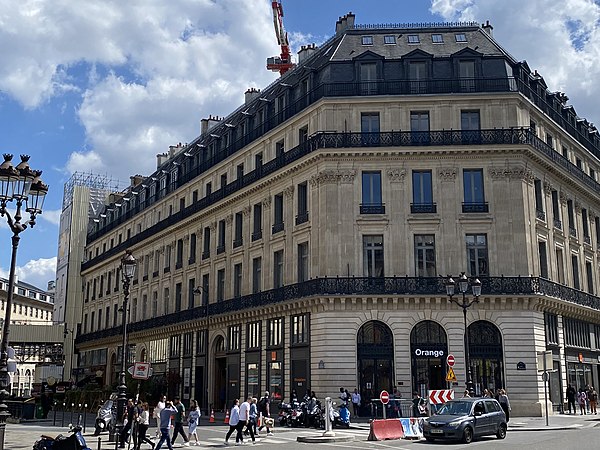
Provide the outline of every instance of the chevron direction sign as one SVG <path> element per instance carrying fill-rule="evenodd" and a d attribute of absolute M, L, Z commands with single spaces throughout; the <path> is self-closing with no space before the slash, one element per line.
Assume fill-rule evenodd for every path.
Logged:
<path fill-rule="evenodd" d="M 442 404 L 450 400 L 454 399 L 454 390 L 450 389 L 451 390 L 429 390 L 428 393 L 429 402 L 432 404 Z"/>

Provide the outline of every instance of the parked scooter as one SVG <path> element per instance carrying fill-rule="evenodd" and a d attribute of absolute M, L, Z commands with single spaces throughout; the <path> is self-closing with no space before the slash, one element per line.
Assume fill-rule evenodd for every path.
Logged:
<path fill-rule="evenodd" d="M 305 424 L 306 427 L 310 427 L 312 426 L 318 429 L 324 427 L 324 419 L 320 401 L 312 397 L 306 405 Z"/>
<path fill-rule="evenodd" d="M 70 428 L 71 436 L 65 436 L 60 434 L 54 438 L 44 435 L 42 435 L 40 440 L 36 441 L 33 446 L 33 450 L 92 450 L 87 445 L 85 440 L 81 432 L 82 427 L 78 425 Z"/>
<path fill-rule="evenodd" d="M 279 405 L 279 412 L 278 419 L 280 426 L 291 426 L 291 424 L 292 404 L 283 402 Z"/>
<path fill-rule="evenodd" d="M 339 406 L 339 410 L 335 410 L 334 408 L 331 408 L 330 413 L 330 419 L 333 427 L 338 426 L 348 428 L 350 427 L 350 412 L 347 405 L 347 402 L 342 402 Z"/>
<path fill-rule="evenodd" d="M 98 436 L 101 432 L 106 431 L 110 431 L 115 426 L 116 422 L 116 412 L 114 406 L 116 406 L 116 402 L 114 400 L 111 395 L 111 399 L 107 400 L 98 410 L 96 419 L 95 423 L 95 427 L 94 436 Z"/>

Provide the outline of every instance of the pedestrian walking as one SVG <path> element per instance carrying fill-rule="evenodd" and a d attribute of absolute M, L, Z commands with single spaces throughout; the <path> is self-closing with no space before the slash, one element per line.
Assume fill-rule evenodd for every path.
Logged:
<path fill-rule="evenodd" d="M 160 415 L 161 411 L 165 408 L 166 403 L 166 397 L 165 395 L 161 395 L 161 396 L 155 408 L 154 407 L 153 416 L 155 420 L 156 418 L 157 427 L 155 435 L 157 440 L 161 437 L 160 426 Z"/>
<path fill-rule="evenodd" d="M 185 432 L 183 428 L 183 420 L 185 416 L 185 407 L 181 402 L 179 397 L 174 397 L 174 405 L 177 412 L 175 416 L 175 421 L 173 435 L 171 440 L 171 444 L 174 444 L 176 439 L 178 435 L 181 435 L 184 440 L 184 446 L 189 446 L 189 439 Z"/>
<path fill-rule="evenodd" d="M 582 388 L 580 388 L 578 393 L 577 395 L 577 399 L 580 409 L 580 415 L 585 415 L 586 413 L 586 406 L 587 396 L 585 390 Z"/>
<path fill-rule="evenodd" d="M 239 418 L 238 429 L 242 434 L 245 427 L 249 433 L 253 443 L 255 443 L 255 437 L 253 428 L 250 422 L 250 412 L 252 397 L 248 396 L 246 400 L 241 404 L 239 414 Z M 243 441 L 243 434 L 242 439 Z"/>
<path fill-rule="evenodd" d="M 201 413 L 196 400 L 191 400 L 190 405 L 190 411 L 188 417 L 188 438 L 190 441 L 193 435 L 195 439 L 195 445 L 200 445 L 197 434 L 197 425 L 199 424 L 199 420 L 201 416 Z"/>
<path fill-rule="evenodd" d="M 137 438 L 137 445 L 133 448 L 136 450 L 140 450 L 142 443 L 146 442 L 151 445 L 152 449 L 154 448 L 154 443 L 149 439 L 148 439 L 146 434 L 149 427 L 149 410 L 148 403 L 145 402 L 141 404 L 141 411 L 137 418 L 137 429 L 138 433 Z"/>
<path fill-rule="evenodd" d="M 243 436 L 240 430 L 238 430 L 237 426 L 239 422 L 239 415 L 240 411 L 239 404 L 239 399 L 236 399 L 234 402 L 230 412 L 229 423 L 230 428 L 226 435 L 224 444 L 229 445 L 228 441 L 232 433 L 235 431 L 237 432 L 236 437 L 236 446 L 243 442 Z"/>
<path fill-rule="evenodd" d="M 594 387 L 591 387 L 590 390 L 589 398 L 590 408 L 590 414 L 594 414 L 597 415 L 597 409 L 598 395 Z"/>
<path fill-rule="evenodd" d="M 359 409 L 361 401 L 361 396 L 356 387 L 354 391 L 351 396 L 351 399 L 353 407 L 354 417 L 357 418 L 359 417 Z"/>
<path fill-rule="evenodd" d="M 129 399 L 125 410 L 123 414 L 123 418 L 122 419 L 125 424 L 120 434 L 119 440 L 119 444 L 120 448 L 125 448 L 125 442 L 128 440 L 130 431 L 131 431 L 134 419 L 135 413 L 135 407 L 132 399 Z"/>
<path fill-rule="evenodd" d="M 574 415 L 575 413 L 576 415 L 576 407 L 575 405 L 577 393 L 576 389 L 571 385 L 569 384 L 566 391 L 567 402 L 568 404 L 569 414 L 571 414 L 571 407 Z"/>
<path fill-rule="evenodd" d="M 253 398 L 251 399 L 249 416 L 250 418 L 250 428 L 251 426 L 254 434 L 255 435 L 257 435 L 257 423 L 258 417 L 257 398 Z"/>
<path fill-rule="evenodd" d="M 270 417 L 270 395 L 269 391 L 265 391 L 265 395 L 260 399 L 257 405 L 258 409 L 259 415 L 262 415 L 262 422 L 259 427 L 258 432 L 260 433 L 265 425 L 265 419 Z M 267 436 L 271 436 L 272 432 L 268 426 L 266 426 Z"/>
<path fill-rule="evenodd" d="M 177 413 L 177 410 L 170 401 L 165 401 L 165 407 L 161 410 L 159 418 L 159 427 L 161 434 L 160 438 L 155 449 L 156 450 L 160 450 L 163 442 L 166 442 L 168 450 L 173 450 L 173 449 L 169 435 L 169 431 L 171 426 L 171 415 Z"/>
<path fill-rule="evenodd" d="M 500 389 L 499 397 L 498 401 L 505 414 L 507 423 L 509 422 L 510 414 L 511 409 L 509 399 L 504 389 Z"/>

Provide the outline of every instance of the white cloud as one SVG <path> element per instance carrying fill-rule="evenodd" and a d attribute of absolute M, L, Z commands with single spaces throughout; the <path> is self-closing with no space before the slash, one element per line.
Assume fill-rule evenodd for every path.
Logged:
<path fill-rule="evenodd" d="M 43 210 L 42 214 L 37 216 L 37 218 L 40 218 L 54 225 L 58 226 L 60 223 L 60 217 L 62 210 L 58 209 L 59 210 Z"/>
<path fill-rule="evenodd" d="M 210 115 L 227 115 L 243 101 L 243 93 L 249 87 L 264 87 L 277 76 L 265 69 L 266 57 L 280 53 L 274 38 L 270 4 L 267 0 L 230 0 L 226 2 L 177 0 L 167 2 L 159 0 L 89 0 L 82 2 L 67 0 L 22 0 L 0 8 L 0 44 L 4 50 L 0 55 L 0 91 L 7 93 L 28 108 L 34 108 L 62 92 L 80 89 L 82 98 L 78 114 L 86 133 L 86 148 L 73 151 L 66 164 L 67 171 L 81 170 L 113 174 L 118 178 L 127 180 L 133 173 L 150 173 L 155 167 L 155 155 L 167 150 L 169 145 L 192 140 L 199 134 L 199 120 Z M 74 80 L 71 75 L 77 67 L 85 73 Z"/>
<path fill-rule="evenodd" d="M 29 283 L 30 284 L 41 289 L 46 289 L 48 281 L 55 280 L 56 271 L 57 257 L 51 258 L 42 258 L 35 260 L 31 260 L 24 265 L 16 267 L 15 272 L 18 280 Z M 0 277 L 7 279 L 9 275 L 7 271 L 0 267 Z"/>
<path fill-rule="evenodd" d="M 479 0 L 432 0 L 431 11 L 441 15 L 447 20 L 474 20 L 482 23 L 489 19 L 494 27 L 494 36 L 503 47 L 518 60 L 526 60 L 532 70 L 536 69 L 543 76 L 551 91 L 564 91 L 570 98 L 570 102 L 580 116 L 586 117 L 591 121 L 600 121 L 596 99 L 600 94 L 600 86 L 595 82 L 600 76 L 600 67 L 596 62 L 600 54 L 600 6 L 592 0 L 506 0 L 500 2 L 495 2 Z"/>

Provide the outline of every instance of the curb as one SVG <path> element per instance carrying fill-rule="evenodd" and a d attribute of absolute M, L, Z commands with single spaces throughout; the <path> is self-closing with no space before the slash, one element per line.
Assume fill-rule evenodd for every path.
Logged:
<path fill-rule="evenodd" d="M 330 443 L 345 442 L 349 442 L 354 440 L 354 435 L 345 435 L 325 436 L 321 436 L 316 435 L 312 436 L 297 436 L 297 442 L 306 443 Z"/>

